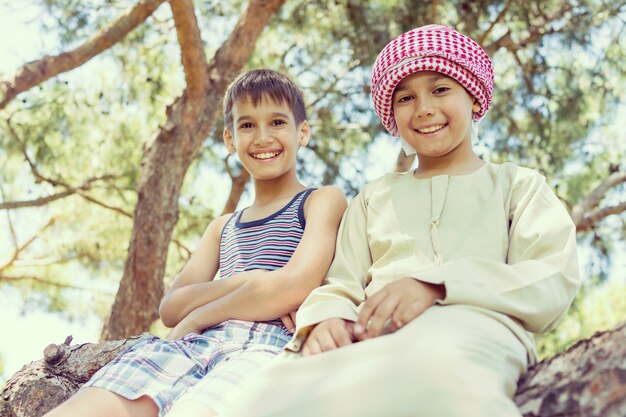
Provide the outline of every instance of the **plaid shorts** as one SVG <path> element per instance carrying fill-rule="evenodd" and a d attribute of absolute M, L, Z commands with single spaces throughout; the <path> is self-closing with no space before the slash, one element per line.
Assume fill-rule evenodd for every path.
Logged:
<path fill-rule="evenodd" d="M 278 322 L 252 322 L 236 320 L 229 320 L 219 325 L 208 329 L 201 334 L 192 333 L 173 341 L 163 340 L 157 337 L 152 337 L 138 342 L 130 347 L 94 374 L 84 387 L 96 387 L 105 389 L 131 400 L 147 395 L 153 400 L 159 409 L 159 416 L 166 414 L 174 402 L 192 386 L 203 380 L 203 388 L 188 399 L 199 401 L 211 408 L 217 410 L 222 399 L 230 395 L 248 375 L 270 361 L 284 346 L 291 338 L 291 334 Z"/>

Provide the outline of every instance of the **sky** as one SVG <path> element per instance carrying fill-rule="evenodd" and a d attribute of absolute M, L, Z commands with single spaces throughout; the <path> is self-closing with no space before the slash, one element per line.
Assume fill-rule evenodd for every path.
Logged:
<path fill-rule="evenodd" d="M 6 2 L 0 2 L 0 58 L 0 71 L 3 73 L 9 72 L 16 69 L 19 65 L 37 58 L 43 44 L 42 37 L 38 35 L 37 28 L 37 12 L 31 8 L 27 8 L 18 6 L 7 6 Z"/>

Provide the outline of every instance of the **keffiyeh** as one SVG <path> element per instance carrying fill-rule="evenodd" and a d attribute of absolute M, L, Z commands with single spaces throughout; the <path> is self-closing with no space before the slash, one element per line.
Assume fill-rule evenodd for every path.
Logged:
<path fill-rule="evenodd" d="M 493 94 L 493 65 L 487 53 L 473 40 L 448 26 L 436 25 L 427 25 L 407 32 L 392 40 L 379 54 L 374 64 L 371 79 L 374 107 L 385 128 L 394 136 L 399 136 L 393 113 L 392 98 L 396 87 L 401 80 L 409 75 L 419 71 L 432 71 L 441 73 L 455 79 L 480 103 L 480 110 L 472 116 L 477 123 L 488 110 Z"/>

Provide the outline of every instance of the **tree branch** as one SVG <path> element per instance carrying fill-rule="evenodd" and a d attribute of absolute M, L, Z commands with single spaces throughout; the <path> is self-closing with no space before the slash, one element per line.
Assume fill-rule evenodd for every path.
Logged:
<path fill-rule="evenodd" d="M 231 189 L 226 203 L 221 214 L 225 214 L 234 212 L 240 200 L 250 176 L 249 172 L 244 169 L 243 168 L 238 176 L 233 173 L 228 164 L 229 155 L 224 160 L 225 171 L 227 172 L 231 180 Z"/>
<path fill-rule="evenodd" d="M 251 48 L 241 48 L 236 46 L 244 44 L 255 44 L 258 37 L 265 27 L 269 19 L 275 14 L 286 0 L 251 0 L 247 8 L 228 38 L 216 52 L 211 64 L 210 77 L 211 81 L 219 84 L 222 80 L 222 75 L 214 69 L 220 68 L 223 74 L 231 74 L 237 71 L 246 63 L 253 52 Z"/>
<path fill-rule="evenodd" d="M 199 101 L 203 95 L 209 84 L 208 71 L 208 64 L 204 51 L 204 47 L 194 10 L 192 0 L 170 0 L 169 3 L 172 11 L 181 52 L 181 57 L 185 75 L 187 97 L 194 102 Z M 195 106 L 199 111 L 201 106 Z"/>
<path fill-rule="evenodd" d="M 600 203 L 610 189 L 615 187 L 618 185 L 626 182 L 626 172 L 615 172 L 610 175 L 588 195 L 576 204 L 572 209 L 570 214 L 574 223 L 579 227 L 587 227 L 586 222 L 583 226 L 583 221 L 589 211 L 599 206 Z M 599 217 L 599 212 L 606 209 L 600 209 L 600 210 L 590 215 L 589 216 L 589 220 L 596 219 L 596 222 L 607 216 L 597 218 Z M 608 213 L 607 215 L 612 214 L 616 214 L 614 213 Z M 619 207 L 620 205 L 614 207 Z"/>
<path fill-rule="evenodd" d="M 429 18 L 431 22 L 437 22 L 441 20 L 438 17 L 438 10 L 440 6 L 440 2 L 441 1 L 437 0 L 436 1 L 432 1 L 429 10 Z"/>
<path fill-rule="evenodd" d="M 31 159 L 29 155 L 25 145 L 13 127 L 11 117 L 6 121 L 10 134 L 11 138 L 17 143 L 24 157 L 30 168 L 32 175 L 35 177 L 36 181 L 40 181 L 49 183 L 54 186 L 63 186 L 67 188 L 71 188 L 66 183 L 59 181 L 46 177 L 40 173 L 35 163 Z"/>
<path fill-rule="evenodd" d="M 177 239 L 171 239 L 171 241 L 179 250 L 179 254 L 180 252 L 180 251 L 184 251 L 186 255 L 184 256 L 188 259 L 191 256 L 192 252 L 192 250 L 190 249 Z"/>
<path fill-rule="evenodd" d="M 45 176 L 40 172 L 36 164 L 31 159 L 24 144 L 15 130 L 9 117 L 7 123 L 11 136 L 17 143 L 25 159 L 29 165 L 31 172 L 37 181 L 45 182 L 57 187 L 61 187 L 66 190 L 56 194 L 32 200 L 9 202 L 0 203 L 0 210 L 5 209 L 12 209 L 28 207 L 36 207 L 45 205 L 53 201 L 75 194 L 79 195 L 86 200 L 103 207 L 114 211 L 132 219 L 132 215 L 119 208 L 108 205 L 86 194 L 85 191 L 89 190 L 94 182 L 105 181 L 117 178 L 115 175 L 108 174 L 98 177 L 89 178 L 84 183 L 77 187 L 72 186 L 63 181 Z"/>
<path fill-rule="evenodd" d="M 38 60 L 27 63 L 19 69 L 11 79 L 0 81 L 0 110 L 4 108 L 19 94 L 28 90 L 61 73 L 71 70 L 80 66 L 91 59 L 120 41 L 133 30 L 145 21 L 165 0 L 142 0 L 111 24 L 98 32 L 83 44 L 73 50 L 54 56 L 45 56 Z"/>
<path fill-rule="evenodd" d="M 92 292 L 103 292 L 103 291 L 90 288 L 60 283 L 36 276 L 8 276 L 0 274 L 0 282 L 9 283 L 13 284 L 18 282 L 25 281 L 33 281 L 41 284 L 64 289 L 73 289 L 84 290 Z"/>
<path fill-rule="evenodd" d="M 489 28 L 481 35 L 477 42 L 481 45 L 484 43 L 489 36 L 496 25 L 502 22 L 502 21 L 508 12 L 511 3 L 507 2 L 506 1 L 505 5 L 499 14 L 494 20 L 491 24 Z"/>
<path fill-rule="evenodd" d="M 626 212 L 626 201 L 616 205 L 603 208 L 598 210 L 583 218 L 576 224 L 576 228 L 577 232 L 583 232 L 590 231 L 594 225 L 610 215 Z"/>
<path fill-rule="evenodd" d="M 532 71 L 527 69 L 528 65 L 523 62 L 520 57 L 517 49 L 513 49 L 515 50 L 510 50 L 510 52 L 513 56 L 516 62 L 521 70 L 521 75 L 527 90 L 530 94 L 534 93 L 534 89 L 531 78 L 530 79 L 529 74 L 532 74 Z"/>
<path fill-rule="evenodd" d="M 10 239 L 14 246 L 17 246 L 17 237 L 11 216 L 11 212 L 10 211 L 6 211 L 7 223 L 9 229 Z M 2 182 L 0 182 L 0 196 L 4 201 L 6 198 Z"/>
<path fill-rule="evenodd" d="M 356 68 L 358 68 L 362 63 L 358 60 L 354 60 L 340 73 L 334 74 L 332 79 L 313 101 L 307 104 L 307 109 L 315 107 L 320 101 L 328 96 L 332 91 L 336 91 L 335 87 L 339 81 L 340 81 Z"/>
<path fill-rule="evenodd" d="M 535 43 L 544 36 L 550 34 L 558 33 L 560 30 L 549 28 L 548 25 L 556 20 L 561 19 L 568 12 L 572 10 L 573 6 L 568 2 L 563 2 L 562 7 L 551 15 L 544 21 L 528 28 L 529 35 L 518 42 L 514 42 L 511 37 L 511 33 L 509 30 L 500 38 L 484 48 L 484 49 L 490 57 L 499 49 L 503 47 L 512 52 L 531 44 Z"/>
<path fill-rule="evenodd" d="M 16 244 L 15 249 L 11 257 L 4 265 L 0 265 L 0 274 L 15 262 L 23 251 L 27 249 L 27 247 L 35 241 L 43 231 L 54 224 L 57 218 L 53 217 L 42 227 L 29 239 L 21 245 Z M 16 239 L 15 235 L 14 237 L 15 241 Z"/>
<path fill-rule="evenodd" d="M 129 213 L 120 208 L 106 204 L 94 198 L 83 192 L 83 189 L 77 190 L 77 194 L 84 199 L 92 203 L 113 211 L 126 217 L 132 218 L 132 214 Z"/>
<path fill-rule="evenodd" d="M 30 207 L 39 207 L 48 204 L 52 202 L 66 197 L 74 194 L 77 192 L 74 190 L 68 190 L 32 200 L 13 201 L 5 202 L 0 203 L 0 210 L 7 210 L 23 208 Z"/>

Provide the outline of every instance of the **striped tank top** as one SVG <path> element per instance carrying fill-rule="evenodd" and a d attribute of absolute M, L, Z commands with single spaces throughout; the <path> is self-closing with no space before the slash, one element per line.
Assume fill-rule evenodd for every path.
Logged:
<path fill-rule="evenodd" d="M 224 279 L 245 271 L 257 269 L 269 271 L 279 269 L 287 263 L 297 248 L 303 234 L 305 225 L 304 212 L 304 202 L 313 189 L 307 189 L 295 195 L 289 203 L 277 212 L 265 218 L 248 222 L 240 221 L 242 211 L 235 212 L 226 223 L 222 232 L 220 248 L 220 279 Z"/>

